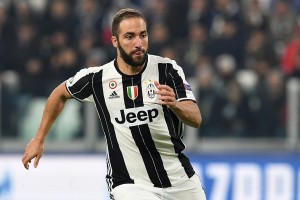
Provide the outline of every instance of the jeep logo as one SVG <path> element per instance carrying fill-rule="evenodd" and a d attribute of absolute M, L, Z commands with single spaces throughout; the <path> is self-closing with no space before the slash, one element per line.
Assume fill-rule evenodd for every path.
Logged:
<path fill-rule="evenodd" d="M 157 108 L 149 107 L 145 107 L 147 106 L 143 107 L 140 107 L 122 110 L 114 112 L 115 117 L 115 121 L 119 124 L 123 124 L 127 127 L 136 126 L 138 125 L 150 123 L 154 121 L 158 120 L 158 116 L 159 112 Z"/>

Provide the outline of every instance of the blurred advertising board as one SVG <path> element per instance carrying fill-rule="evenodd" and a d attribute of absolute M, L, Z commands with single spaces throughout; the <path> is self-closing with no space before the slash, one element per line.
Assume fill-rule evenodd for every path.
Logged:
<path fill-rule="evenodd" d="M 106 168 L 106 163 L 104 155 L 91 155 L 87 154 L 81 155 L 44 155 L 41 159 L 38 168 L 35 169 L 31 163 L 30 167 L 28 171 L 24 168 L 21 160 L 23 155 L 10 155 L 5 154 L 0 156 L 0 200 L 109 200 L 108 196 L 105 178 Z"/>
<path fill-rule="evenodd" d="M 237 153 L 233 154 L 203 154 L 191 155 L 191 159 L 196 170 L 201 178 L 208 200 L 300 200 L 300 158 L 298 154 L 270 153 L 242 154 Z"/>
<path fill-rule="evenodd" d="M 194 167 L 201 179 L 207 195 L 207 200 L 300 200 L 300 162 L 298 154 L 274 154 L 258 153 L 256 154 L 192 154 L 190 157 Z M 21 162 L 21 155 L 11 154 L 2 154 L 0 157 L 0 200 L 80 200 L 84 199 L 91 200 L 109 200 L 105 179 L 106 167 L 105 157 L 103 154 L 55 155 L 46 155 L 41 159 L 39 167 L 35 170 L 31 165 L 29 171 L 25 170 Z"/>

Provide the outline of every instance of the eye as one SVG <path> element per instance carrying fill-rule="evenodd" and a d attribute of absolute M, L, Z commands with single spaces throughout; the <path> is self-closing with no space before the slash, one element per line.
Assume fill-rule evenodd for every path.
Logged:
<path fill-rule="evenodd" d="M 146 38 L 147 37 L 147 33 L 143 33 L 142 35 L 141 33 L 141 38 Z"/>
<path fill-rule="evenodd" d="M 125 38 L 129 40 L 133 38 L 133 36 L 131 35 L 126 35 Z"/>

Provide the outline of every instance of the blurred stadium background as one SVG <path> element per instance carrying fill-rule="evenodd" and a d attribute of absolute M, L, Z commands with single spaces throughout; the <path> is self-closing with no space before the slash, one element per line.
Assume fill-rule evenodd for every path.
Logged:
<path fill-rule="evenodd" d="M 44 155 L 38 169 L 28 171 L 24 170 L 21 161 L 21 154 L 27 142 L 35 135 L 47 97 L 57 84 L 72 76 L 81 68 L 100 65 L 115 58 L 115 51 L 110 42 L 112 17 L 119 8 L 130 7 L 139 9 L 147 17 L 150 43 L 149 53 L 162 55 L 176 60 L 183 68 L 196 96 L 202 113 L 203 123 L 198 130 L 186 126 L 185 142 L 192 161 L 201 178 L 209 200 L 300 200 L 300 161 L 299 157 L 300 141 L 300 0 L 294 0 L 94 0 L 0 0 L 0 200 L 15 200 L 108 199 L 105 182 L 105 143 L 100 123 L 92 105 L 79 103 L 74 100 L 70 101 L 49 135 Z"/>

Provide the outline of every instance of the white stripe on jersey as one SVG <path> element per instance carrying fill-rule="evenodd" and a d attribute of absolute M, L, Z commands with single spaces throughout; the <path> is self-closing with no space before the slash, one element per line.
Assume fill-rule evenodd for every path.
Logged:
<path fill-rule="evenodd" d="M 177 88 L 176 90 L 176 85 L 174 81 L 174 76 L 173 78 L 172 74 L 169 73 L 170 77 L 172 78 L 172 82 L 175 89 L 174 90 L 176 97 L 177 100 L 179 98 Z"/>

